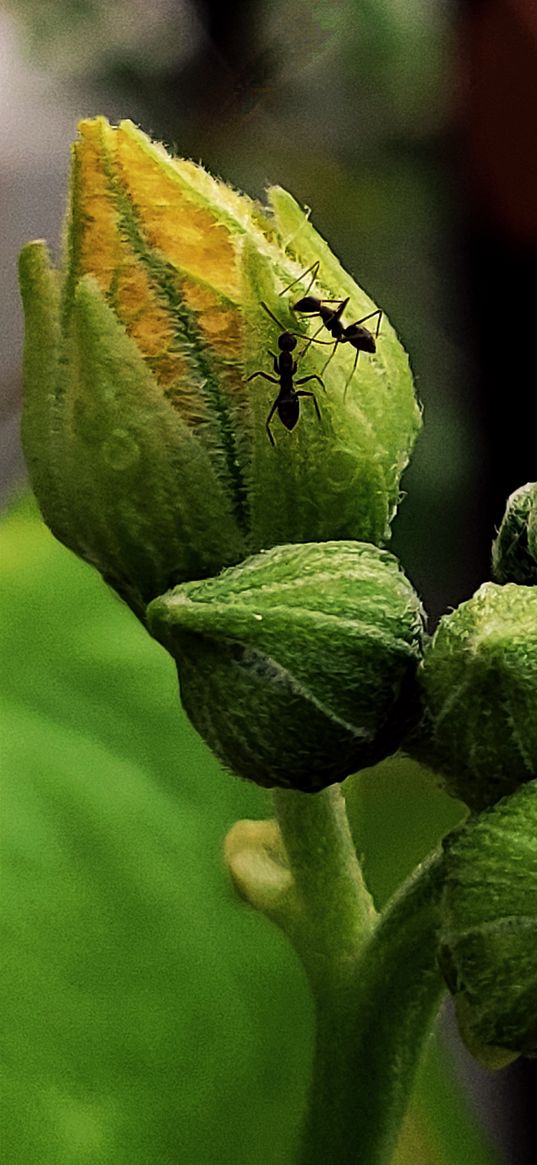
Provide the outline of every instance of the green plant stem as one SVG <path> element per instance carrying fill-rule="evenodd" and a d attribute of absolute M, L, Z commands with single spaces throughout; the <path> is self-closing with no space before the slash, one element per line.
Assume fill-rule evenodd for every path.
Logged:
<path fill-rule="evenodd" d="M 267 911 L 287 933 L 301 959 L 309 979 L 316 1010 L 316 1045 L 308 1109 L 298 1165 L 385 1165 L 390 1160 L 408 1100 L 423 1041 L 438 1007 L 443 987 L 436 967 L 437 893 L 440 880 L 440 859 L 434 858 L 417 870 L 376 921 L 353 846 L 340 787 L 334 787 L 314 796 L 279 789 L 274 795 L 275 807 L 294 889 Z"/>
<path fill-rule="evenodd" d="M 364 1165 L 384 1165 L 391 1160 L 413 1085 L 423 1047 L 446 989 L 437 964 L 438 932 L 440 921 L 439 899 L 443 873 L 443 857 L 435 854 L 419 866 L 399 889 L 380 916 L 378 925 L 362 961 L 357 985 L 355 1043 L 349 1061 L 354 1096 L 353 1113 L 359 1135 L 359 1155 L 349 1159 Z"/>
<path fill-rule="evenodd" d="M 357 960 L 375 925 L 376 911 L 364 881 L 354 846 L 347 815 L 345 801 L 339 785 L 334 785 L 318 794 L 310 795 L 295 791 L 278 789 L 273 790 L 273 800 L 282 839 L 293 880 L 296 899 L 294 912 L 286 912 L 285 917 L 292 926 L 294 944 L 303 957 L 310 980 L 322 986 L 329 981 L 333 990 L 342 991 L 347 983 L 354 982 Z"/>

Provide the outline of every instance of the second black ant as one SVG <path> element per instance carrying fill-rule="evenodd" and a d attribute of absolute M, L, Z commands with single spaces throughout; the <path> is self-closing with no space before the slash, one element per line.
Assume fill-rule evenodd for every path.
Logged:
<path fill-rule="evenodd" d="M 300 398 L 310 397 L 313 401 L 318 420 L 321 421 L 321 415 L 314 392 L 297 390 L 296 386 L 316 379 L 324 389 L 324 383 L 319 375 L 309 375 L 294 381 L 298 363 L 292 354 L 297 344 L 297 335 L 302 335 L 285 330 L 264 302 L 260 305 L 282 330 L 278 338 L 279 355 L 271 351 L 269 353 L 273 358 L 274 376 L 262 371 L 253 372 L 247 379 L 249 381 L 259 376 L 279 386 L 279 391 L 266 420 L 266 429 L 270 442 L 274 447 L 275 443 L 270 427 L 270 423 L 276 411 L 283 425 L 290 431 L 296 426 L 300 413 Z"/>
<path fill-rule="evenodd" d="M 308 294 L 290 306 L 292 310 L 307 316 L 319 316 L 322 321 L 318 331 L 324 326 L 335 340 L 332 353 L 327 362 L 325 368 L 335 353 L 338 346 L 343 343 L 349 343 L 357 350 L 353 367 L 344 389 L 344 397 L 357 366 L 360 351 L 374 353 L 383 315 L 382 309 L 378 309 L 346 326 L 342 322 L 341 317 L 349 302 L 350 297 L 335 300 L 323 299 Z M 310 289 L 317 277 L 321 261 L 317 260 L 279 294 L 283 295 L 311 272 Z M 377 316 L 377 325 L 374 333 L 364 326 L 365 322 Z M 310 342 L 316 340 L 317 332 L 310 338 Z"/>

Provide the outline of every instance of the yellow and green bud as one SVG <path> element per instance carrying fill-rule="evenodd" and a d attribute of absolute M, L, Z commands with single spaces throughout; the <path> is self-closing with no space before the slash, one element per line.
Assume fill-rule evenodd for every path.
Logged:
<path fill-rule="evenodd" d="M 407 742 L 408 750 L 441 774 L 448 791 L 475 810 L 483 809 L 537 775 L 537 588 L 509 583 L 502 585 L 486 582 L 472 598 L 441 619 L 418 672 L 423 711 L 420 733 Z"/>
<path fill-rule="evenodd" d="M 319 325 L 292 313 L 291 306 L 308 288 L 298 277 L 317 258 L 321 264 L 313 295 L 348 298 L 347 323 L 366 315 L 375 306 L 347 275 L 291 196 L 279 188 L 269 191 L 268 210 L 209 176 L 199 165 L 171 157 L 128 121 L 113 129 L 103 118 L 83 122 L 74 148 L 65 268 L 61 274 L 51 270 L 43 243 L 29 244 L 21 256 L 21 284 L 26 316 L 24 446 L 34 489 L 47 524 L 64 543 L 96 567 L 142 617 L 147 603 L 181 581 L 207 577 L 259 550 L 283 543 L 355 538 L 382 545 L 399 499 L 399 479 L 408 459 L 420 422 L 407 357 L 385 316 L 375 355 L 363 356 L 345 393 L 355 354 L 350 345 L 341 345 L 325 371 L 325 391 L 312 380 L 322 418 L 319 424 L 311 399 L 302 398 L 299 422 L 291 433 L 273 418 L 274 448 L 267 437 L 266 420 L 278 388 L 262 378 L 247 380 L 258 369 L 274 375 L 272 352 L 278 352 L 279 327 L 261 307 L 263 301 L 285 328 L 310 337 Z M 320 375 L 332 348 L 298 338 L 299 376 Z"/>
<path fill-rule="evenodd" d="M 440 963 L 455 1002 L 461 1033 L 471 1052 L 488 1068 L 501 1068 L 520 1054 L 537 1056 L 537 784 L 534 780 L 474 819 L 445 842 L 443 913 L 440 953 Z"/>

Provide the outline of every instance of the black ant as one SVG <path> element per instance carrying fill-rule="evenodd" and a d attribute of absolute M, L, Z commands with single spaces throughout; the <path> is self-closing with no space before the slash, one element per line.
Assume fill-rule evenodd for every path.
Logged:
<path fill-rule="evenodd" d="M 350 297 L 335 300 L 321 299 L 308 294 L 291 306 L 292 310 L 308 316 L 320 316 L 322 322 L 318 331 L 325 326 L 335 340 L 332 353 L 327 362 L 325 368 L 335 353 L 336 349 L 340 344 L 348 342 L 357 350 L 353 368 L 344 388 L 344 396 L 357 366 L 360 351 L 371 353 L 376 352 L 376 341 L 378 337 L 383 314 L 382 309 L 377 309 L 347 326 L 342 325 L 341 317 L 349 302 Z M 316 261 L 279 294 L 282 295 L 311 272 L 310 288 L 316 279 L 319 271 L 320 261 Z M 378 316 L 375 334 L 363 326 L 366 321 Z M 317 332 L 310 338 L 310 342 L 316 339 Z"/>
<path fill-rule="evenodd" d="M 297 362 L 291 354 L 297 345 L 296 334 L 283 329 L 278 339 L 279 356 L 270 350 L 269 355 L 273 356 L 275 376 L 262 371 L 255 372 L 247 378 L 248 382 L 258 376 L 279 385 L 279 392 L 272 406 L 266 422 L 266 429 L 270 442 L 274 447 L 275 443 L 270 427 L 270 423 L 276 411 L 283 425 L 290 431 L 295 427 L 299 418 L 301 397 L 309 397 L 313 400 L 318 420 L 322 420 L 315 394 L 309 391 L 297 391 L 295 385 L 301 385 L 312 380 L 317 380 L 324 389 L 322 378 L 317 375 L 308 375 L 294 382 L 294 377 L 297 370 Z M 260 305 L 281 329 L 281 324 L 263 301 Z"/>

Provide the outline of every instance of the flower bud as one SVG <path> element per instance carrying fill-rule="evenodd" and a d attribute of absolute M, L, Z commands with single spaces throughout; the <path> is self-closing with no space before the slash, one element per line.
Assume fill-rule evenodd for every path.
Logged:
<path fill-rule="evenodd" d="M 493 578 L 499 583 L 515 582 L 524 585 L 537 585 L 537 483 L 528 483 L 517 490 L 509 497 L 504 515 L 492 549 Z"/>
<path fill-rule="evenodd" d="M 303 391 L 314 391 L 322 421 L 310 396 L 297 397 L 301 416 L 289 432 L 276 411 L 271 421 L 274 446 L 265 427 L 280 387 L 273 357 L 284 329 L 297 333 L 297 379 L 320 376 L 333 348 L 308 341 L 320 322 L 293 313 L 292 306 L 309 288 L 305 268 L 321 261 L 310 295 L 348 299 L 345 323 L 367 315 L 375 306 L 346 274 L 290 195 L 278 188 L 269 192 L 272 207 L 266 211 L 190 162 L 171 158 L 128 121 L 113 128 L 102 118 L 82 123 L 74 150 L 65 273 L 51 272 L 43 243 L 30 244 L 21 256 L 21 284 L 26 316 L 24 446 L 34 489 L 48 525 L 64 543 L 96 567 L 141 616 L 148 602 L 179 582 L 208 576 L 264 548 L 281 543 L 353 538 L 383 543 L 399 498 L 399 483 L 420 423 L 407 358 L 385 316 L 374 354 L 362 355 L 353 377 L 354 348 L 341 343 L 323 374 L 325 392 L 315 379 Z"/>
<path fill-rule="evenodd" d="M 416 711 L 413 680 L 420 652 L 423 617 L 419 601 L 393 556 L 370 545 L 348 542 L 280 546 L 252 557 L 212 579 L 184 584 L 149 604 L 148 627 L 177 660 L 182 700 L 191 722 L 222 761 L 236 773 L 263 785 L 316 791 L 394 752 Z"/>
<path fill-rule="evenodd" d="M 535 484 L 535 491 L 533 495 L 533 503 L 530 509 L 528 519 L 528 546 L 529 552 L 535 562 L 537 562 L 537 484 Z"/>
<path fill-rule="evenodd" d="M 406 743 L 407 750 L 442 775 L 448 791 L 477 811 L 491 804 L 537 774 L 537 589 L 511 583 L 501 586 L 486 582 L 468 602 L 442 618 L 418 672 L 424 712 L 420 733 Z"/>
<path fill-rule="evenodd" d="M 470 822 L 445 841 L 445 879 L 440 955 L 440 963 L 455 1001 L 461 1033 L 471 1052 L 488 1067 L 501 1067 L 520 1054 L 537 1056 L 537 783 L 535 779 Z"/>

